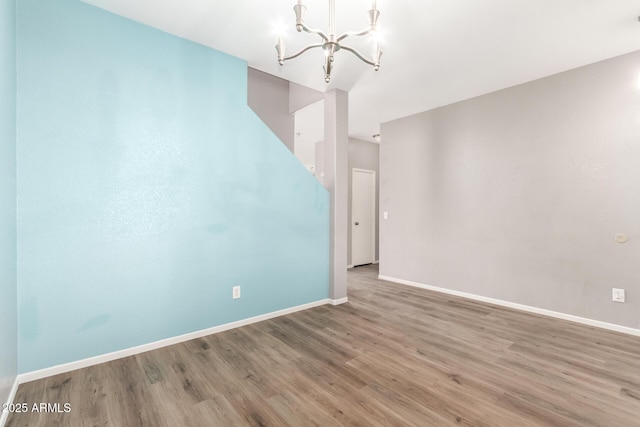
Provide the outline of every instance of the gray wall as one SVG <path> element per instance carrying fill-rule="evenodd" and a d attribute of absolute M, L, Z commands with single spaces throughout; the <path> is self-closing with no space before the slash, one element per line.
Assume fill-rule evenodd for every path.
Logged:
<path fill-rule="evenodd" d="M 324 180 L 325 163 L 324 158 L 324 141 L 320 141 L 315 144 L 315 177 L 322 185 L 326 187 Z"/>
<path fill-rule="evenodd" d="M 466 101 L 383 124 L 381 151 L 381 211 L 389 211 L 389 219 L 381 222 L 380 274 L 393 277 L 636 328 L 640 326 L 640 91 L 638 87 L 640 53 L 636 52 Z M 624 304 L 611 302 L 611 287 L 626 288 L 628 301 Z M 613 240 L 617 233 L 626 233 L 630 240 L 623 245 Z"/>
<path fill-rule="evenodd" d="M 289 87 L 289 81 L 274 76 L 249 67 L 248 70 L 248 84 L 247 91 L 248 105 L 261 119 L 283 142 L 292 153 L 294 150 L 294 116 L 289 113 L 289 104 L 290 100 Z"/>
<path fill-rule="evenodd" d="M 347 243 L 344 237 L 347 233 L 348 223 L 347 213 L 349 204 L 347 183 L 348 165 L 348 146 L 349 142 L 348 129 L 348 93 L 338 89 L 334 89 L 324 94 L 324 128 L 323 165 L 324 176 L 321 182 L 330 193 L 331 212 L 330 217 L 330 255 L 331 259 L 330 272 L 330 298 L 334 300 L 342 300 L 347 297 Z"/>
<path fill-rule="evenodd" d="M 293 114 L 298 111 L 307 106 L 324 99 L 324 93 L 315 90 L 289 81 L 289 112 Z"/>
<path fill-rule="evenodd" d="M 16 254 L 16 61 L 15 0 L 0 0 L 0 403 L 5 403 L 9 394 L 17 373 L 17 277 Z M 0 408 L 0 424 L 2 424 L 2 412 Z"/>
<path fill-rule="evenodd" d="M 380 176 L 379 169 L 379 160 L 380 144 L 369 142 L 362 140 L 350 138 L 349 143 L 349 156 L 348 199 L 349 197 L 348 212 L 349 224 L 347 233 L 348 237 L 347 245 L 348 259 L 348 264 L 351 265 L 351 246 L 352 220 L 351 222 L 352 207 L 351 203 L 352 197 L 352 168 L 372 170 L 376 172 L 376 223 L 375 256 L 377 261 L 379 258 L 379 214 L 379 180 Z"/>

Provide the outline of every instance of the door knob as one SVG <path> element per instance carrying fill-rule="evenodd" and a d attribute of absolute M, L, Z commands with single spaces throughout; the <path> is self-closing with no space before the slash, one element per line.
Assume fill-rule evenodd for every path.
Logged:
<path fill-rule="evenodd" d="M 359 222 L 355 222 L 356 227 L 358 224 L 359 226 Z"/>

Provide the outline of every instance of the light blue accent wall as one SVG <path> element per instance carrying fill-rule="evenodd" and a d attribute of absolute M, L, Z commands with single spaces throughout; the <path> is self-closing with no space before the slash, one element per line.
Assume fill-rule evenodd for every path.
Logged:
<path fill-rule="evenodd" d="M 16 301 L 17 283 L 16 258 L 16 63 L 15 0 L 0 0 L 0 403 L 5 403 L 17 373 L 17 340 L 16 336 L 17 326 Z"/>
<path fill-rule="evenodd" d="M 242 60 L 132 22 L 75 0 L 21 0 L 18 6 L 18 274 L 19 372 L 29 372 L 327 298 L 329 277 L 329 199 L 327 193 L 246 105 L 247 65 Z M 234 284 L 242 286 L 242 299 L 231 299 Z"/>

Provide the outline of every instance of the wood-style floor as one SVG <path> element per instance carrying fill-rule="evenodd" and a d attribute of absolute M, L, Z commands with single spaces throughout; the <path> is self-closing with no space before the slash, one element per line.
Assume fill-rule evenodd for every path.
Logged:
<path fill-rule="evenodd" d="M 12 414 L 6 426 L 266 426 L 329 426 L 338 425 L 393 426 L 640 426 L 640 338 L 535 315 L 465 299 L 377 280 L 375 265 L 349 270 L 349 303 L 336 307 L 324 306 L 142 354 L 21 385 L 14 403 L 70 403 L 72 412 Z"/>

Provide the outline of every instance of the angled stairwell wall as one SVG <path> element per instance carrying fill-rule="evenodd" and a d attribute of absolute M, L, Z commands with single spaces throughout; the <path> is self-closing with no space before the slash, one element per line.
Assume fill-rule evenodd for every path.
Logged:
<path fill-rule="evenodd" d="M 17 18 L 18 76 L 17 162 L 18 202 L 18 335 L 19 372 L 25 373 L 328 298 L 329 284 L 329 201 L 327 191 L 313 178 L 247 105 L 247 66 L 244 61 L 122 18 L 75 0 L 19 1 Z M 242 286 L 242 299 L 231 300 L 233 285 Z"/>
<path fill-rule="evenodd" d="M 291 152 L 294 152 L 294 128 L 295 118 L 294 114 L 290 113 L 290 82 L 269 74 L 250 67 L 248 67 L 248 83 L 247 102 L 249 106 L 258 116 L 278 137 Z"/>

